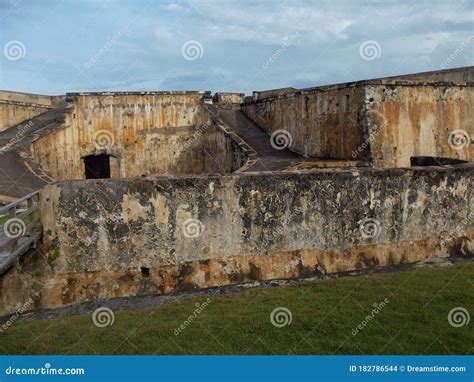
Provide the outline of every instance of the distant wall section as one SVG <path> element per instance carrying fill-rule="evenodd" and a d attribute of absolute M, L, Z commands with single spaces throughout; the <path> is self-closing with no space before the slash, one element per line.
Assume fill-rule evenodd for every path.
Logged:
<path fill-rule="evenodd" d="M 410 167 L 412 157 L 428 156 L 436 158 L 472 161 L 474 153 L 474 97 L 473 68 L 426 73 L 298 90 L 293 92 L 267 92 L 268 98 L 262 98 L 263 92 L 259 92 L 253 97 L 246 97 L 241 110 L 270 134 L 285 130 L 290 133 L 291 139 L 290 149 L 302 155 L 330 159 L 370 161 L 373 166 L 380 168 Z"/>
<path fill-rule="evenodd" d="M 309 156 L 333 159 L 351 159 L 351 153 L 363 143 L 364 135 L 361 123 L 363 115 L 364 89 L 356 86 L 337 86 L 327 90 L 314 89 L 289 93 L 287 89 L 280 95 L 273 97 L 246 101 L 241 107 L 245 114 L 258 124 L 270 134 L 284 129 L 291 134 L 291 144 L 288 149 L 305 156 Z"/>
<path fill-rule="evenodd" d="M 369 134 L 367 142 L 370 146 L 371 156 L 375 167 L 410 167 L 410 157 L 427 156 L 438 158 L 447 158 L 471 161 L 474 156 L 474 146 L 471 142 L 474 137 L 474 86 L 469 86 L 438 84 L 426 85 L 407 84 L 403 85 L 366 85 L 365 90 L 366 120 L 365 125 Z"/>
<path fill-rule="evenodd" d="M 35 117 L 45 112 L 56 105 L 60 101 L 61 97 L 48 96 L 42 95 L 4 91 L 0 91 L 0 132 L 19 124 L 27 120 Z"/>
<path fill-rule="evenodd" d="M 213 173 L 229 173 L 240 167 L 245 159 L 243 155 L 224 132 L 211 122 L 210 114 L 204 104 L 211 96 L 205 92 L 158 92 L 154 93 L 101 93 L 69 94 L 68 99 L 73 105 L 72 110 L 67 114 L 65 126 L 33 142 L 32 149 L 35 157 L 41 164 L 47 173 L 55 180 L 85 178 L 83 158 L 91 155 L 108 154 L 116 162 L 113 177 L 130 177 L 154 174 Z"/>

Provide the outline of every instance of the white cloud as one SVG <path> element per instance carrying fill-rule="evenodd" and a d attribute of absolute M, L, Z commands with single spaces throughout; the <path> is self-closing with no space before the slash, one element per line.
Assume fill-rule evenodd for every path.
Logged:
<path fill-rule="evenodd" d="M 233 40 L 250 41 L 269 45 L 280 44 L 297 31 L 302 37 L 301 42 L 321 43 L 336 39 L 343 39 L 347 38 L 346 29 L 353 24 L 353 19 L 346 14 L 324 9 L 303 3 L 299 6 L 274 3 L 226 3 L 226 7 L 219 2 L 214 3 L 210 2 L 203 3 L 195 2 L 192 6 L 198 10 L 203 19 L 210 37 L 219 40 Z"/>
<path fill-rule="evenodd" d="M 170 40 L 174 38 L 176 38 L 176 33 L 172 31 L 172 30 L 165 26 L 157 26 L 159 27 L 155 27 L 154 32 L 155 37 L 159 39 L 160 40 Z"/>
<path fill-rule="evenodd" d="M 184 10 L 184 8 L 180 5 L 176 3 L 171 3 L 163 5 L 160 8 L 166 11 L 175 12 L 179 12 Z"/>
<path fill-rule="evenodd" d="M 106 7 L 99 7 L 96 2 L 81 1 L 69 4 L 59 2 L 54 12 L 32 0 L 18 2 L 18 12 L 5 12 L 2 19 L 4 26 L 1 41 L 20 40 L 28 47 L 25 60 L 3 65 L 1 73 L 3 88 L 53 94 L 65 90 L 120 88 L 126 90 L 150 88 L 224 90 L 228 89 L 247 92 L 284 86 L 303 87 L 421 71 L 436 70 L 473 33 L 472 18 L 474 7 L 472 0 L 434 0 L 419 2 L 404 0 L 306 0 L 238 1 L 206 0 L 150 2 L 148 7 L 137 1 L 108 2 Z M 85 77 L 78 76 L 78 63 L 86 62 L 116 31 L 123 30 L 126 24 L 130 29 L 130 34 L 124 34 Z M 380 59 L 368 62 L 359 57 L 359 45 L 366 40 L 376 40 L 383 50 Z M 181 47 L 187 40 L 197 40 L 203 45 L 205 53 L 201 59 L 191 62 L 182 58 Z M 473 64 L 474 42 L 470 42 L 449 63 L 450 67 Z M 267 70 L 262 71 L 262 65 L 287 39 L 296 35 L 291 44 Z M 41 24 L 31 33 L 32 22 Z M 65 31 L 57 34 L 57 22 Z"/>

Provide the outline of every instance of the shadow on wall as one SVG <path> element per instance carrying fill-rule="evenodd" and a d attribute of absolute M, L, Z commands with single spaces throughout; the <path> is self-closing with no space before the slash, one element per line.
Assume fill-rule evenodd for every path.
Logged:
<path fill-rule="evenodd" d="M 422 156 L 418 157 L 411 157 L 410 159 L 410 163 L 412 167 L 419 166 L 435 166 L 456 165 L 463 164 L 469 162 L 463 160 L 448 158 L 431 157 L 425 156 Z"/>

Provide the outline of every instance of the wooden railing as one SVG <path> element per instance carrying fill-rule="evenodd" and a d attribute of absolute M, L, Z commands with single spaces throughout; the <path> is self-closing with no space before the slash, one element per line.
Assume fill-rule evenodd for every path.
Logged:
<path fill-rule="evenodd" d="M 4 207 L 0 207 L 0 275 L 6 272 L 20 256 L 27 252 L 30 248 L 35 246 L 37 241 L 41 238 L 42 229 L 39 217 L 39 211 L 38 207 L 39 197 L 39 192 L 35 192 L 18 199 Z"/>

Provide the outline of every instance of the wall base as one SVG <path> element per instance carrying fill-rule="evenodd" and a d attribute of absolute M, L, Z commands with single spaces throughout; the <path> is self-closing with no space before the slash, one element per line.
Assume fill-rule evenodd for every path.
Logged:
<path fill-rule="evenodd" d="M 474 230 L 467 236 L 462 236 L 452 239 L 447 244 L 438 237 L 431 237 L 416 241 L 357 246 L 338 251 L 326 251 L 311 249 L 273 253 L 264 256 L 258 255 L 246 255 L 187 262 L 169 266 L 152 267 L 147 270 L 109 271 L 55 274 L 46 257 L 39 251 L 26 255 L 17 266 L 0 278 L 0 316 L 10 314 L 29 303 L 28 310 L 43 308 L 53 308 L 101 299 L 147 295 L 177 293 L 204 288 L 216 287 L 249 282 L 282 279 L 299 279 L 335 273 L 408 264 L 450 256 L 473 256 Z"/>

